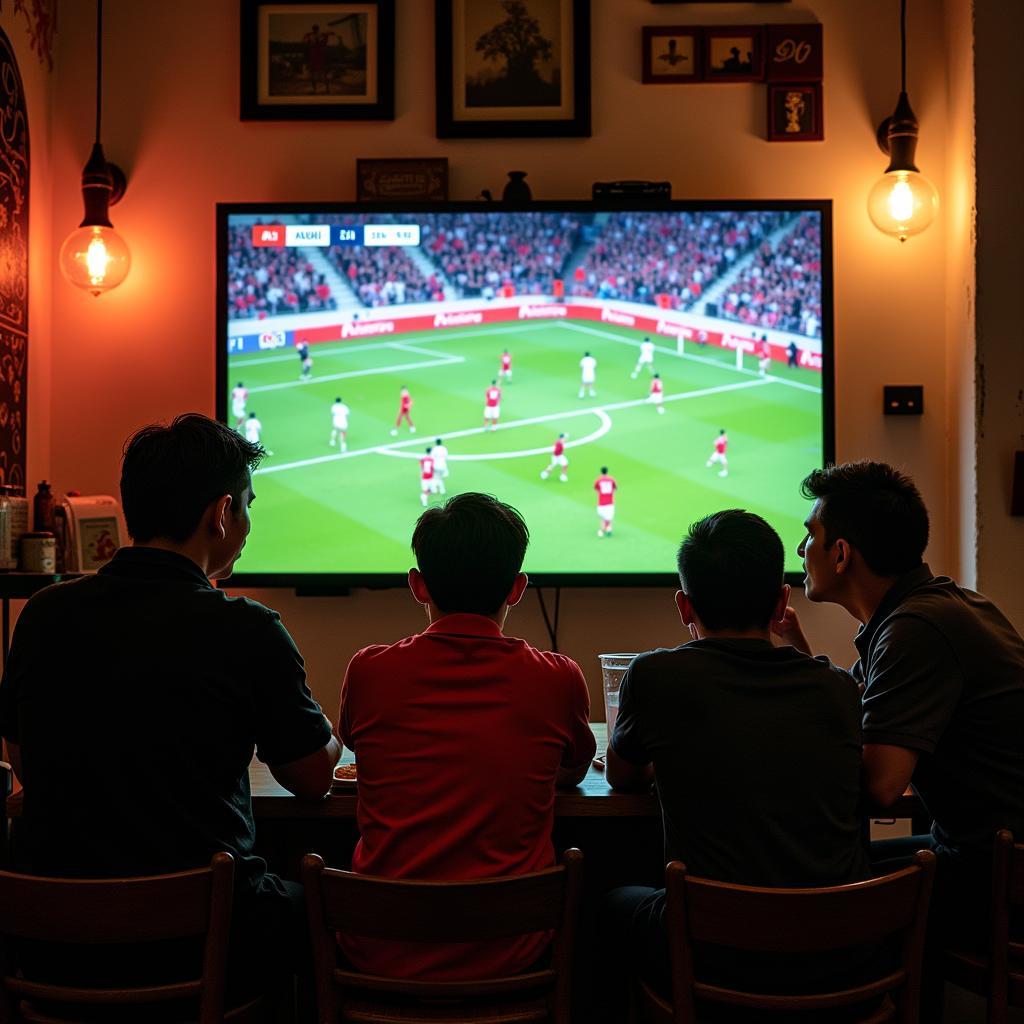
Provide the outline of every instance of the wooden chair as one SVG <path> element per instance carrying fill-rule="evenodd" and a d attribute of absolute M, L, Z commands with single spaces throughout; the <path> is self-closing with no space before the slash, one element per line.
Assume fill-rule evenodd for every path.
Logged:
<path fill-rule="evenodd" d="M 9 821 L 7 813 L 7 801 L 13 790 L 13 771 L 11 765 L 5 761 L 0 761 L 0 866 L 6 865 L 9 861 Z"/>
<path fill-rule="evenodd" d="M 667 906 L 672 984 L 671 1005 L 641 979 L 636 983 L 636 1006 L 643 1020 L 666 1024 L 697 1024 L 696 1000 L 749 1010 L 786 1012 L 786 1020 L 799 1023 L 801 1013 L 854 1006 L 879 996 L 881 1004 L 876 1011 L 866 1014 L 858 1024 L 879 1024 L 884 1021 L 917 1024 L 924 934 L 935 865 L 934 854 L 921 850 L 910 867 L 880 878 L 848 885 L 811 889 L 772 889 L 741 886 L 688 877 L 683 863 L 671 862 L 666 871 Z M 876 944 L 895 934 L 903 937 L 900 966 L 870 982 L 840 991 L 809 994 L 759 994 L 703 983 L 694 976 L 692 943 L 708 943 L 731 949 L 782 954 L 798 954 Z"/>
<path fill-rule="evenodd" d="M 1012 908 L 1024 908 L 1024 845 L 1014 843 L 1014 836 L 1008 830 L 1000 830 L 994 837 L 991 890 L 991 915 L 989 949 L 983 952 L 953 948 L 945 950 L 944 971 L 946 979 L 961 987 L 986 997 L 988 1001 L 987 1024 L 1005 1024 L 1009 1019 L 1009 1007 L 1024 1007 L 1024 943 L 1010 940 L 1010 919 Z"/>
<path fill-rule="evenodd" d="M 93 880 L 36 877 L 0 871 L 0 937 L 82 945 L 142 943 L 169 939 L 205 936 L 201 977 L 179 982 L 132 988 L 72 987 L 27 979 L 4 962 L 0 976 L 0 1024 L 93 1019 L 92 1008 L 120 1015 L 118 1019 L 152 1020 L 167 1004 L 189 999 L 198 1012 L 183 1014 L 199 1024 L 217 1024 L 225 1020 L 247 1022 L 261 1019 L 263 1000 L 254 1000 L 224 1015 L 228 931 L 231 917 L 234 862 L 230 853 L 215 853 L 209 868 L 158 876 Z M 68 1018 L 52 1006 L 68 1006 Z"/>
<path fill-rule="evenodd" d="M 316 854 L 306 855 L 301 866 L 310 924 L 317 998 L 318 1024 L 358 1022 L 478 1024 L 527 1024 L 546 1021 L 569 1024 L 574 934 L 582 881 L 582 853 L 574 848 L 564 853 L 562 866 L 527 875 L 459 882 L 395 881 L 327 868 Z M 454 942 L 492 940 L 554 929 L 550 967 L 534 969 L 525 974 L 460 982 L 432 982 L 399 980 L 362 974 L 338 967 L 336 931 L 372 938 L 422 942 Z"/>

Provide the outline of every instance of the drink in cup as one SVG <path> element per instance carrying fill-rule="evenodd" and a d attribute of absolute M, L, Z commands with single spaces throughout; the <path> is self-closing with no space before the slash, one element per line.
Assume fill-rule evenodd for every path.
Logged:
<path fill-rule="evenodd" d="M 608 738 L 610 742 L 619 706 L 619 692 L 621 681 L 632 660 L 636 657 L 636 653 L 599 654 L 601 666 Z"/>

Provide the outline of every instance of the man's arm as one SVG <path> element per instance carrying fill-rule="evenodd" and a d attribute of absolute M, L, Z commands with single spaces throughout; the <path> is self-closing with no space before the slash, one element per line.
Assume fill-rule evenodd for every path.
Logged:
<path fill-rule="evenodd" d="M 333 779 L 333 771 L 341 756 L 342 746 L 339 740 L 333 733 L 323 747 L 306 756 L 284 764 L 268 764 L 268 768 L 275 779 L 284 787 L 298 797 L 316 800 L 323 798 L 329 793 Z"/>
<path fill-rule="evenodd" d="M 871 804 L 883 809 L 890 807 L 906 790 L 910 783 L 919 755 L 917 751 L 889 744 L 867 743 L 863 746 L 862 784 L 865 795 Z"/>
<path fill-rule="evenodd" d="M 634 765 L 622 758 L 609 745 L 606 756 L 606 777 L 611 789 L 622 792 L 639 792 L 648 790 L 654 780 L 654 771 L 652 762 L 642 766 Z"/>
<path fill-rule="evenodd" d="M 20 751 L 20 745 L 9 740 L 4 740 L 7 757 L 15 775 L 23 785 L 21 756 Z"/>
<path fill-rule="evenodd" d="M 590 758 L 579 767 L 559 767 L 556 777 L 555 782 L 556 787 L 560 789 L 572 789 L 577 787 L 584 779 L 589 769 L 591 762 Z"/>

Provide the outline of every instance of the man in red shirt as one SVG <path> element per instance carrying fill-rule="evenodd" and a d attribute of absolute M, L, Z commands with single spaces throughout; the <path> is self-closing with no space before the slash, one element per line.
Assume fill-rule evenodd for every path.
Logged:
<path fill-rule="evenodd" d="M 594 488 L 597 493 L 597 513 L 601 520 L 601 527 L 598 531 L 598 537 L 610 536 L 612 532 L 612 524 L 615 512 L 614 497 L 617 486 L 616 480 L 608 474 L 608 467 L 601 467 L 601 474 L 595 481 Z"/>
<path fill-rule="evenodd" d="M 550 474 L 556 467 L 560 468 L 560 482 L 568 482 L 567 470 L 568 460 L 565 454 L 565 442 L 568 436 L 565 432 L 559 434 L 552 448 L 552 456 L 551 461 L 545 470 L 540 473 L 541 479 L 547 479 Z"/>
<path fill-rule="evenodd" d="M 395 426 L 391 431 L 391 436 L 397 436 L 399 427 L 405 418 L 410 428 L 410 433 L 415 433 L 416 429 L 411 418 L 411 409 L 413 402 L 409 390 L 404 385 L 400 391 L 400 408 Z"/>
<path fill-rule="evenodd" d="M 418 566 L 409 572 L 409 589 L 428 614 L 428 629 L 395 644 L 364 647 L 349 663 L 342 689 L 339 729 L 344 743 L 356 753 L 359 779 L 357 817 L 360 836 L 352 861 L 353 871 L 385 877 L 431 880 L 469 879 L 535 872 L 555 864 L 551 833 L 556 785 L 573 787 L 583 780 L 596 746 L 588 723 L 589 697 L 581 669 L 566 656 L 540 651 L 501 632 L 509 608 L 519 602 L 529 581 L 520 570 L 528 541 L 527 526 L 516 510 L 485 494 L 464 493 L 422 513 L 411 540 Z M 418 944 L 340 936 L 342 951 L 357 969 L 381 976 L 438 980 L 468 979 L 525 971 L 542 955 L 549 937 L 537 934 L 470 944 Z"/>
<path fill-rule="evenodd" d="M 501 355 L 501 367 L 499 371 L 499 379 L 503 378 L 509 381 L 512 379 L 512 357 L 506 348 Z"/>
<path fill-rule="evenodd" d="M 486 390 L 485 395 L 484 420 L 483 424 L 485 429 L 496 430 L 500 415 L 501 390 L 497 385 L 496 380 L 492 380 L 491 386 Z"/>

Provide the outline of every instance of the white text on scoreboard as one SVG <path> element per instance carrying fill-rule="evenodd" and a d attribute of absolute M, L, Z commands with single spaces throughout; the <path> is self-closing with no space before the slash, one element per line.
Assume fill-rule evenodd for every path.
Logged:
<path fill-rule="evenodd" d="M 420 242 L 420 228 L 418 224 L 406 225 L 392 224 L 368 225 L 364 229 L 364 236 L 363 245 L 368 246 L 418 246 Z"/>

